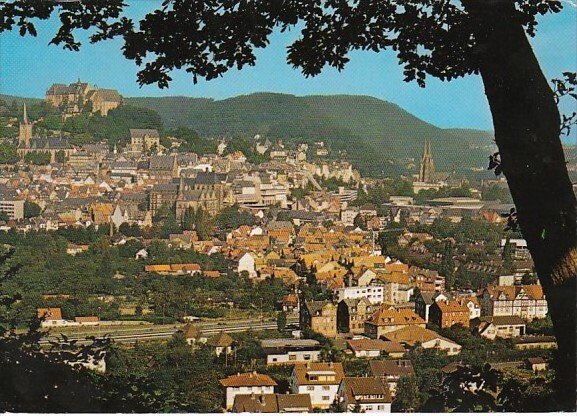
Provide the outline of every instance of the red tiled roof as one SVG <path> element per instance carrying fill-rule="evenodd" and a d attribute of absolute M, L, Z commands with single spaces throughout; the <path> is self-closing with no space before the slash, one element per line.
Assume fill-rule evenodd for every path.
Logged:
<path fill-rule="evenodd" d="M 75 317 L 75 321 L 79 323 L 88 322 L 99 322 L 99 318 L 96 316 L 78 316 L 80 317 Z"/>
<path fill-rule="evenodd" d="M 61 320 L 62 320 L 62 316 L 61 309 L 59 308 L 38 308 L 37 311 L 37 315 L 39 319 Z"/>
<path fill-rule="evenodd" d="M 399 343 L 394 341 L 386 341 L 379 339 L 358 339 L 356 340 L 348 340 L 347 342 L 350 348 L 354 351 L 375 351 L 373 350 L 383 351 L 387 353 L 396 353 L 394 352 L 403 353 L 407 350 Z"/>
<path fill-rule="evenodd" d="M 425 324 L 425 321 L 413 311 L 409 309 L 397 309 L 391 308 L 386 305 L 384 305 L 368 319 L 367 322 L 377 325 L 383 326 L 396 325 L 414 325 Z"/>
<path fill-rule="evenodd" d="M 230 376 L 224 379 L 220 379 L 220 384 L 225 387 L 232 387 L 255 386 L 276 386 L 277 384 L 270 376 L 256 373 L 255 371 L 250 373 L 244 373 Z"/>

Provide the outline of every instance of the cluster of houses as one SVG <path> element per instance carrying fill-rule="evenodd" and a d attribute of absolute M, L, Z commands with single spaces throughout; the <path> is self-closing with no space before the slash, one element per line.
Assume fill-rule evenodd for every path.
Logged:
<path fill-rule="evenodd" d="M 346 377 L 342 363 L 324 362 L 294 362 L 289 384 L 289 391 L 282 393 L 274 391 L 279 387 L 270 376 L 254 372 L 233 375 L 221 380 L 220 383 L 225 392 L 225 408 L 230 411 L 237 412 L 272 413 L 297 412 L 310 412 L 314 409 L 329 409 L 335 406 L 343 411 L 390 413 L 392 400 L 391 386 L 400 378 L 376 367 L 371 376 L 363 377 Z M 379 361 L 379 363 L 391 363 L 391 368 L 403 364 L 393 360 L 391 361 Z"/>
<path fill-rule="evenodd" d="M 400 377 L 415 375 L 412 363 L 405 358 L 406 351 L 417 346 L 443 351 L 449 356 L 459 356 L 462 346 L 438 332 L 458 325 L 488 339 L 511 338 L 518 349 L 555 347 L 552 337 L 527 336 L 526 322 L 547 316 L 547 302 L 540 284 L 521 284 L 520 276 L 500 276 L 496 283 L 479 290 L 447 291 L 444 277 L 437 272 L 389 259 L 376 242 L 376 233 L 390 221 L 427 224 L 442 216 L 456 222 L 474 216 L 493 222 L 504 221 L 500 213 L 511 207 L 474 198 L 438 198 L 420 206 L 410 197 L 394 196 L 382 207 L 350 204 L 357 198 L 358 189 L 370 184 L 346 161 L 307 160 L 308 146 L 303 143 L 293 147 L 256 139 L 255 152 L 269 155 L 269 160 L 257 165 L 248 163 L 244 153 L 237 151 L 225 155 L 226 143 L 221 141 L 216 154 L 179 153 L 177 140 L 171 148 L 163 146 L 159 132 L 153 129 L 130 129 L 128 144 L 120 151 L 103 143 L 73 147 L 65 140 L 34 137 L 33 124 L 25 115 L 20 127 L 19 153 L 48 152 L 52 156 L 50 165 L 4 170 L 0 174 L 0 208 L 10 219 L 0 223 L 0 230 L 55 230 L 68 226 L 110 225 L 111 235 L 124 224 L 149 227 L 160 210 L 167 209 L 180 221 L 192 210 L 204 209 L 211 217 L 234 205 L 254 216 L 256 225 L 246 225 L 202 239 L 194 229 L 167 236 L 166 242 L 173 247 L 210 255 L 220 252 L 228 261 L 230 270 L 256 282 L 269 278 L 281 279 L 292 291 L 278 301 L 280 309 L 300 319 L 296 338 L 262 339 L 267 365 L 293 365 L 288 391 L 281 391 L 272 377 L 254 372 L 232 375 L 220 381 L 224 392 L 226 410 L 238 412 L 307 412 L 316 409 L 390 413 Z M 123 102 L 110 90 L 98 90 L 80 82 L 69 86 L 55 85 L 47 92 L 47 101 L 63 110 L 64 116 L 76 115 L 87 102 L 103 115 Z M 343 350 L 356 357 L 369 359 L 370 374 L 360 377 L 347 377 L 341 362 L 325 362 L 319 341 L 297 337 L 307 329 L 341 342 Z M 208 337 L 190 323 L 182 331 L 191 347 L 205 346 L 226 357 L 235 352 L 235 340 L 224 331 Z M 167 276 L 204 276 L 219 279 L 221 271 L 205 270 L 197 263 L 143 264 L 142 272 Z M 452 184 L 450 176 L 435 173 L 430 144 L 426 142 L 420 172 L 413 184 L 415 190 L 435 189 Z M 97 316 L 63 319 L 60 308 L 41 308 L 37 311 L 43 327 L 103 325 Z M 423 255 L 433 235 L 404 231 L 398 237 L 397 244 Z M 514 245 L 513 256 L 516 261 L 531 264 L 525 240 L 502 240 L 501 246 Z M 326 295 L 327 300 L 304 299 L 298 286 L 313 281 Z M 37 203 L 43 212 L 37 217 L 25 219 L 25 201 Z M 333 178 L 347 185 L 329 192 L 318 183 Z M 88 250 L 87 245 L 68 244 L 67 253 L 73 256 Z M 328 156 L 326 145 L 315 143 L 315 156 Z M 147 259 L 147 247 L 134 254 L 136 259 Z M 125 244 L 128 238 L 118 234 L 113 244 Z M 544 363 L 534 359 L 530 368 L 542 368 Z M 297 198 L 295 190 L 308 188 L 307 194 Z"/>
<path fill-rule="evenodd" d="M 267 276 L 274 276 L 293 286 L 307 274 L 332 295 L 332 299 L 321 301 L 303 299 L 298 290 L 284 297 L 282 303 L 283 311 L 299 315 L 299 331 L 293 331 L 294 339 L 266 339 L 261 341 L 267 365 L 293 365 L 288 391 L 278 391 L 278 384 L 268 375 L 251 373 L 233 375 L 221 381 L 225 396 L 226 410 L 238 412 L 270 412 L 311 411 L 315 408 L 370 412 L 388 412 L 396 393 L 396 385 L 401 377 L 414 375 L 412 363 L 405 358 L 408 350 L 417 347 L 442 351 L 457 359 L 463 346 L 438 332 L 458 325 L 488 339 L 510 338 L 518 349 L 555 347 L 554 337 L 527 335 L 526 324 L 533 319 L 544 318 L 547 313 L 547 303 L 540 284 L 523 285 L 517 276 L 501 276 L 495 283 L 479 291 L 446 291 L 443 277 L 437 273 L 394 261 L 374 251 L 369 232 L 341 227 L 325 227 L 305 224 L 295 234 L 287 223 L 274 223 L 270 226 L 244 226 L 230 233 L 222 249 L 231 259 L 238 258 L 232 265 L 237 271 L 257 280 Z M 326 362 L 319 341 L 299 338 L 308 329 L 334 340 L 346 354 L 370 360 L 371 373 L 362 377 L 347 377 L 340 362 Z M 538 369 L 547 364 L 536 358 L 540 362 L 515 364 Z M 454 368 L 450 366 L 443 370 L 449 374 Z M 230 339 L 228 346 L 235 349 Z"/>
<path fill-rule="evenodd" d="M 296 223 L 327 220 L 346 226 L 353 226 L 358 216 L 367 229 L 381 229 L 388 223 L 406 217 L 409 222 L 429 223 L 442 216 L 458 221 L 465 216 L 480 216 L 492 221 L 503 221 L 500 212 L 510 207 L 464 198 L 447 198 L 422 205 L 415 204 L 411 197 L 392 197 L 382 210 L 370 204 L 358 207 L 350 205 L 357 197 L 358 189 L 374 184 L 375 180 L 364 178 L 346 161 L 318 159 L 309 162 L 306 158 L 308 146 L 300 143 L 293 152 L 279 142 L 275 145 L 257 140 L 255 147 L 269 154 L 269 160 L 259 164 L 248 163 L 245 155 L 238 151 L 225 154 L 226 142 L 220 143 L 216 154 L 199 155 L 192 152 L 179 152 L 177 139 L 172 140 L 170 147 L 155 129 L 131 129 L 127 132 L 127 143 L 121 150 L 104 143 L 73 146 L 63 137 L 38 137 L 32 123 L 25 112 L 19 129 L 18 151 L 21 156 L 33 152 L 50 153 L 51 164 L 42 166 L 30 165 L 18 170 L 6 169 L 0 176 L 0 209 L 6 213 L 11 221 L 3 227 L 22 229 L 56 229 L 60 227 L 96 225 L 113 222 L 116 228 L 125 223 L 148 227 L 159 208 L 168 207 L 180 221 L 188 209 L 203 208 L 213 216 L 226 207 L 236 204 L 254 213 L 265 213 L 274 206 L 286 211 L 283 216 Z M 96 97 L 112 94 L 80 82 L 69 86 L 53 85 L 46 100 L 54 106 L 64 106 L 68 102 L 88 102 Z M 24 219 L 23 201 L 33 202 L 41 207 L 43 213 L 36 218 Z M 344 185 L 333 191 L 326 191 L 319 183 L 332 177 Z M 93 108 L 107 113 L 119 99 Z M 303 196 L 294 197 L 294 189 L 313 189 Z M 426 169 L 434 169 L 426 159 L 421 162 Z M 324 149 L 324 144 L 319 144 L 318 149 Z"/>

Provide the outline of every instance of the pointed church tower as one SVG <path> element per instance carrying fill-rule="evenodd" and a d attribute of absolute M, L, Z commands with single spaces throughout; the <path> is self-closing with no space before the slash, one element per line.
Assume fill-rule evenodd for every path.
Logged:
<path fill-rule="evenodd" d="M 180 175 L 179 167 L 178 165 L 177 154 L 174 154 L 173 160 L 172 173 L 172 177 L 174 178 L 178 178 Z"/>
<path fill-rule="evenodd" d="M 419 181 L 422 182 L 429 183 L 433 182 L 433 177 L 435 169 L 432 155 L 431 148 L 430 140 L 426 138 L 423 155 L 421 162 L 419 176 Z"/>
<path fill-rule="evenodd" d="M 29 122 L 27 115 L 27 110 L 26 103 L 24 103 L 23 112 L 23 120 L 19 126 L 19 146 L 21 147 L 30 148 L 30 143 L 32 136 L 32 132 L 33 124 Z"/>

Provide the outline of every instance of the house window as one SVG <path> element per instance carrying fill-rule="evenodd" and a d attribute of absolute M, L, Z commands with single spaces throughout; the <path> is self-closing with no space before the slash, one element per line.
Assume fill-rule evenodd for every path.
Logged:
<path fill-rule="evenodd" d="M 330 396 L 322 396 L 322 400 L 324 401 L 328 401 L 330 400 Z"/>
<path fill-rule="evenodd" d="M 314 391 L 314 386 L 307 386 L 307 390 L 310 391 Z"/>
<path fill-rule="evenodd" d="M 303 357 L 304 360 L 309 360 L 311 359 L 311 355 L 309 354 L 305 354 Z"/>
<path fill-rule="evenodd" d="M 323 388 L 322 389 L 326 391 L 329 390 L 330 390 L 330 386 L 326 385 L 321 387 Z"/>
<path fill-rule="evenodd" d="M 292 355 L 289 355 L 289 360 L 291 361 L 295 361 L 297 358 L 298 357 L 294 354 L 290 354 Z"/>

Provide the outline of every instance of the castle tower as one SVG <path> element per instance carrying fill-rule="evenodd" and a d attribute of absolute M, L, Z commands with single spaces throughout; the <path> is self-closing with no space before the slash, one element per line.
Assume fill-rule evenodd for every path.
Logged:
<path fill-rule="evenodd" d="M 422 182 L 429 183 L 433 182 L 433 177 L 435 169 L 432 155 L 431 148 L 430 140 L 426 138 L 423 155 L 421 162 L 419 176 L 419 181 Z"/>
<path fill-rule="evenodd" d="M 27 110 L 26 105 L 24 102 L 23 113 L 23 120 L 19 126 L 19 144 L 21 147 L 30 148 L 30 142 L 32 135 L 33 124 L 29 122 L 27 115 Z"/>

